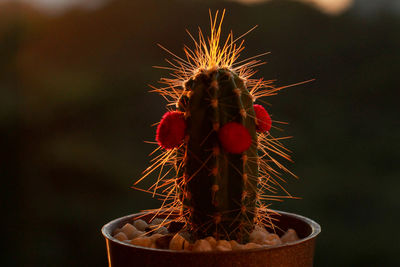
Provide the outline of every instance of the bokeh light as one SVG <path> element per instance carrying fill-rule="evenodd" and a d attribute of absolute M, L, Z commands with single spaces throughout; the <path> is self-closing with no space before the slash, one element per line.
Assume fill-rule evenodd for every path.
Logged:
<path fill-rule="evenodd" d="M 331 14 L 338 14 L 346 10 L 350 7 L 353 2 L 353 0 L 296 0 L 298 1 L 311 4 L 317 7 L 324 12 Z M 251 4 L 260 3 L 268 1 L 269 0 L 234 0 L 245 4 Z"/>

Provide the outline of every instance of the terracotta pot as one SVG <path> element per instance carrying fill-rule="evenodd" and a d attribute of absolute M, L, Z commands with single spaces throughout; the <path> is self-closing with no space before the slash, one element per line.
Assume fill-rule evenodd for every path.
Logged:
<path fill-rule="evenodd" d="M 312 266 L 315 244 L 315 240 L 321 229 L 319 224 L 305 217 L 295 214 L 278 211 L 281 215 L 276 225 L 285 232 L 289 228 L 294 228 L 301 239 L 295 242 L 271 248 L 263 248 L 222 252 L 218 251 L 208 252 L 192 252 L 167 250 L 139 247 L 121 242 L 112 237 L 112 233 L 116 228 L 121 227 L 128 222 L 132 222 L 134 218 L 142 214 L 132 214 L 112 221 L 102 227 L 102 233 L 106 240 L 109 265 L 113 267 L 130 266 L 137 266 L 146 267 L 155 266 L 159 267 L 164 266 L 172 266 L 176 267 L 183 266 L 195 267 L 199 266 L 203 267 L 216 266 L 220 267 L 227 266 L 244 266 L 248 267 L 271 266 Z M 148 220 L 152 215 L 148 215 L 140 219 Z M 279 235 L 283 234 L 278 232 Z"/>

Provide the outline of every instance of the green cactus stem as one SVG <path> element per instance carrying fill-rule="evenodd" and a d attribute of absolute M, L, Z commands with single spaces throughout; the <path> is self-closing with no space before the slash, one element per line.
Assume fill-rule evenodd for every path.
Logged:
<path fill-rule="evenodd" d="M 202 71 L 188 81 L 185 85 L 185 94 L 179 102 L 179 109 L 185 114 L 187 125 L 186 145 L 177 152 L 184 155 L 183 161 L 177 161 L 177 167 L 184 179 L 181 188 L 181 199 L 184 204 L 184 209 L 189 211 L 187 221 L 189 222 L 195 238 L 203 238 L 211 235 L 219 239 L 234 239 L 245 243 L 253 227 L 258 183 L 257 141 L 255 117 L 252 97 L 241 79 L 231 70 L 220 68 L 215 70 Z M 239 154 L 228 153 L 221 144 L 217 134 L 220 128 L 230 122 L 237 122 L 244 126 L 250 134 L 253 144 L 246 150 Z"/>

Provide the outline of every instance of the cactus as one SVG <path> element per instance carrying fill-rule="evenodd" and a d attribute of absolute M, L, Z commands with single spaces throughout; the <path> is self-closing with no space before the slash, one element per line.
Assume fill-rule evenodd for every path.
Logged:
<path fill-rule="evenodd" d="M 275 194 L 281 189 L 290 197 L 281 185 L 280 173 L 276 168 L 290 172 L 271 156 L 275 154 L 290 160 L 289 156 L 280 142 L 269 133 L 271 126 L 271 118 L 262 106 L 252 103 L 261 97 L 273 95 L 282 88 L 274 88 L 271 81 L 250 79 L 254 72 L 252 68 L 260 64 L 259 60 L 253 58 L 236 67 L 233 65 L 243 48 L 243 41 L 238 44 L 238 39 L 234 40 L 231 32 L 222 47 L 219 43 L 224 12 L 217 28 L 218 11 L 213 19 L 210 13 L 211 25 L 211 36 L 206 40 L 200 30 L 198 42 L 191 36 L 195 43 L 195 51 L 185 47 L 186 60 L 177 56 L 161 46 L 165 50 L 174 56 L 175 60 L 169 62 L 173 71 L 173 78 L 164 78 L 160 81 L 168 86 L 159 88 L 154 87 L 154 91 L 159 93 L 177 108 L 166 113 L 158 126 L 156 140 L 161 148 L 156 148 L 162 153 L 155 157 L 153 164 L 145 171 L 143 177 L 137 181 L 135 185 L 157 169 L 160 169 L 158 180 L 148 191 L 164 199 L 162 207 L 156 211 L 156 215 L 163 213 L 168 218 L 171 214 L 178 215 L 174 220 L 184 222 L 193 239 L 204 238 L 211 235 L 217 239 L 236 240 L 242 243 L 246 243 L 255 224 L 259 224 L 273 228 L 273 220 L 270 215 L 274 211 L 268 210 L 269 204 L 265 204 L 262 200 L 276 200 L 280 198 Z M 176 174 L 171 175 L 173 168 Z"/>
<path fill-rule="evenodd" d="M 185 203 L 185 207 L 189 212 L 194 235 L 200 238 L 210 236 L 226 239 L 234 238 L 238 240 L 246 240 L 252 227 L 256 200 L 257 179 L 252 179 L 258 176 L 258 163 L 247 159 L 252 158 L 257 158 L 257 142 L 255 116 L 253 106 L 253 100 L 241 79 L 232 71 L 222 68 L 203 70 L 186 82 L 185 87 L 186 96 L 182 97 L 179 102 L 179 109 L 185 114 L 187 125 L 187 144 L 177 152 L 185 155 L 184 160 L 177 163 L 180 169 L 185 180 L 182 187 L 181 200 Z M 229 146 L 224 148 L 219 139 L 225 138 L 221 133 L 224 125 L 235 122 L 247 130 L 251 138 L 250 147 L 242 152 L 238 153 L 231 153 Z M 244 140 L 236 140 L 240 142 Z"/>

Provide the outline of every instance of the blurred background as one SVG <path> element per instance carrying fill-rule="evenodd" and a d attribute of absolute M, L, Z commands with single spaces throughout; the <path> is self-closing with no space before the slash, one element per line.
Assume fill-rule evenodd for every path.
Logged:
<path fill-rule="evenodd" d="M 169 56 L 155 45 L 159 42 L 181 56 L 183 43 L 192 44 L 184 29 L 196 33 L 198 24 L 208 33 L 208 10 L 228 9 L 224 25 L 225 33 L 232 29 L 238 36 L 257 24 L 258 28 L 246 37 L 246 49 L 243 58 L 269 51 L 273 53 L 263 58 L 269 63 L 259 68 L 257 76 L 276 80 L 280 86 L 315 78 L 314 82 L 284 90 L 279 96 L 266 99 L 271 105 L 268 109 L 275 120 L 291 122 L 280 135 L 295 136 L 284 144 L 293 151 L 295 163 L 288 166 L 299 176 L 299 180 L 288 177 L 288 191 L 302 199 L 275 203 L 273 207 L 307 216 L 319 222 L 323 229 L 317 243 L 315 266 L 398 266 L 400 205 L 399 197 L 400 175 L 399 79 L 400 61 L 400 0 L 319 0 L 285 1 L 239 0 L 235 1 L 157 0 L 136 1 L 126 0 L 28 0 L 22 1 L 0 0 L 0 95 L 1 159 L 3 227 L 3 245 L 1 261 L 3 266 L 107 266 L 105 242 L 100 232 L 102 225 L 115 218 L 159 205 L 150 195 L 133 190 L 131 186 L 148 164 L 148 155 L 155 147 L 143 141 L 154 141 L 155 128 L 150 126 L 159 120 L 166 110 L 164 100 L 159 96 L 148 92 L 148 84 L 156 85 L 159 78 L 168 74 L 164 70 L 152 69 L 153 65 L 166 65 L 164 58 Z"/>

